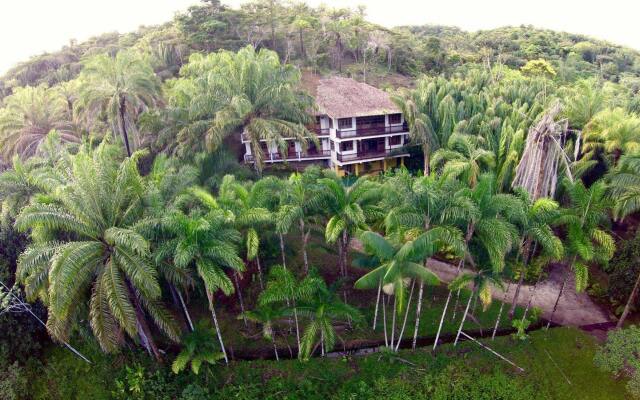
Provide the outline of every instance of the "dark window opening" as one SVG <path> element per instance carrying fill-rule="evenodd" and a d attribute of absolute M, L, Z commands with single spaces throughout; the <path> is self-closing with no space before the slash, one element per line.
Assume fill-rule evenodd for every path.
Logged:
<path fill-rule="evenodd" d="M 389 145 L 393 146 L 394 145 L 400 145 L 402 136 L 400 135 L 396 135 L 398 136 L 393 136 L 389 137 Z"/>
<path fill-rule="evenodd" d="M 349 141 L 345 142 L 342 142 L 340 146 L 341 152 L 350 151 L 354 150 L 353 149 L 353 141 Z"/>
<path fill-rule="evenodd" d="M 350 118 L 342 118 L 338 119 L 338 128 L 341 129 L 348 129 L 352 128 L 352 119 Z"/>
<path fill-rule="evenodd" d="M 402 118 L 401 114 L 397 113 L 399 114 L 390 114 L 389 117 L 389 124 L 400 124 L 402 120 Z"/>

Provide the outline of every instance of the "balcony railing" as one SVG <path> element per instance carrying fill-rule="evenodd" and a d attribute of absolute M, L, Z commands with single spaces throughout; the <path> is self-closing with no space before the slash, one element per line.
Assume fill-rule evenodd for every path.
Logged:
<path fill-rule="evenodd" d="M 286 159 L 288 161 L 297 161 L 324 158 L 328 158 L 332 155 L 330 150 L 317 150 L 308 152 L 306 154 L 302 152 L 290 151 L 286 154 L 286 158 L 282 158 L 282 154 L 278 153 L 270 153 L 264 155 L 264 161 L 266 162 L 281 161 Z M 246 154 L 245 153 L 244 158 L 245 162 L 250 163 L 255 161 L 254 155 Z"/>
<path fill-rule="evenodd" d="M 316 133 L 316 135 L 321 136 L 326 136 L 330 134 L 330 129 L 328 128 L 322 128 L 319 126 L 314 126 L 310 128 L 307 129 Z"/>
<path fill-rule="evenodd" d="M 336 130 L 336 138 L 345 138 L 362 137 L 396 133 L 407 132 L 408 128 L 407 124 L 403 123 L 402 125 L 384 126 L 385 125 L 362 127 L 356 127 L 356 129 L 352 129 Z"/>
<path fill-rule="evenodd" d="M 338 162 L 344 162 L 365 160 L 370 159 L 379 158 L 391 155 L 402 155 L 398 151 L 398 149 L 387 149 L 389 150 L 367 151 L 360 151 L 356 153 L 352 154 L 345 154 L 337 153 L 336 155 Z"/>

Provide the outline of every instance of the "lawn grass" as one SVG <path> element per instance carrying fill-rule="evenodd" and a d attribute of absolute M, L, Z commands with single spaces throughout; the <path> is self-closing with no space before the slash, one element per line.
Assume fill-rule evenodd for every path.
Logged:
<path fill-rule="evenodd" d="M 426 392 L 431 386 L 424 386 L 425 393 L 421 394 L 415 390 L 438 374 L 454 374 L 453 370 L 463 370 L 483 376 L 491 376 L 497 383 L 491 390 L 495 390 L 494 397 L 489 392 L 487 398 L 511 398 L 498 396 L 502 375 L 524 392 L 534 393 L 536 399 L 558 399 L 611 400 L 628 398 L 623 381 L 616 381 L 610 375 L 600 371 L 593 365 L 593 357 L 597 344 L 594 338 L 574 328 L 554 328 L 548 331 L 541 330 L 532 333 L 526 342 L 506 337 L 482 341 L 523 368 L 526 372 L 520 372 L 473 342 L 464 342 L 455 347 L 451 344 L 443 345 L 435 356 L 428 348 L 421 348 L 414 352 L 406 350 L 400 351 L 397 356 L 380 354 L 336 359 L 314 359 L 306 363 L 290 360 L 278 362 L 268 361 L 241 362 L 224 371 L 220 381 L 231 382 L 233 386 L 223 389 L 221 393 L 232 393 L 235 388 L 244 390 L 247 395 L 253 390 L 262 393 L 262 398 L 278 398 L 295 399 L 297 395 L 308 392 L 309 386 L 317 386 L 318 398 L 370 398 L 366 396 L 379 394 L 376 389 L 382 381 L 387 385 L 395 385 L 399 392 L 397 398 L 428 398 Z M 411 393 L 411 397 L 403 397 L 402 392 Z"/>

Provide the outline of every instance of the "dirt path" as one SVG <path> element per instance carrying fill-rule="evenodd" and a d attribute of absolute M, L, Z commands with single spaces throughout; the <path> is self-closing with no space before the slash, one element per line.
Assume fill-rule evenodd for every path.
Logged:
<path fill-rule="evenodd" d="M 613 320 L 611 316 L 591 299 L 586 293 L 576 293 L 574 289 L 574 282 L 572 277 L 566 287 L 555 314 L 554 322 L 565 325 L 578 327 L 588 325 L 609 322 Z M 565 267 L 560 265 L 552 265 L 550 270 L 548 279 L 539 283 L 531 305 L 543 310 L 542 317 L 549 318 L 560 288 Z M 430 260 L 428 265 L 432 271 L 438 275 L 443 282 L 450 282 L 455 276 L 456 267 L 438 260 Z M 518 300 L 519 305 L 526 306 L 534 287 L 530 285 L 523 285 Z M 493 298 L 503 301 L 504 297 L 504 292 L 498 288 L 493 291 Z M 507 293 L 507 303 L 511 301 L 515 292 L 515 284 L 511 284 Z M 464 272 L 471 272 L 469 269 Z"/>

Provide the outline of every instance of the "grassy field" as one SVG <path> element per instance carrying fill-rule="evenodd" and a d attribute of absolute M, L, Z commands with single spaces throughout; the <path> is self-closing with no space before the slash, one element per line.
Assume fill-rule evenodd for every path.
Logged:
<path fill-rule="evenodd" d="M 220 377 L 224 382 L 234 382 L 219 393 L 231 396 L 234 392 L 242 398 L 251 398 L 253 392 L 260 393 L 261 398 L 308 398 L 310 386 L 317 392 L 317 398 L 373 398 L 383 396 L 395 399 L 437 398 L 474 399 L 474 390 L 480 390 L 489 399 L 531 398 L 540 399 L 612 399 L 627 399 L 623 381 L 615 381 L 611 376 L 596 369 L 592 362 L 597 343 L 594 339 L 580 331 L 569 328 L 555 328 L 548 331 L 538 331 L 531 334 L 529 340 L 521 341 L 506 337 L 483 341 L 525 370 L 520 372 L 473 342 L 465 342 L 455 347 L 444 344 L 435 356 L 426 347 L 415 352 L 401 351 L 398 355 L 374 354 L 366 356 L 335 359 L 316 359 L 304 364 L 297 361 L 284 361 L 279 363 L 263 361 L 237 363 Z M 450 390 L 450 397 L 437 394 L 446 388 Z M 457 372 L 469 375 L 472 380 L 457 375 Z M 441 382 L 442 378 L 448 380 L 449 384 Z"/>

